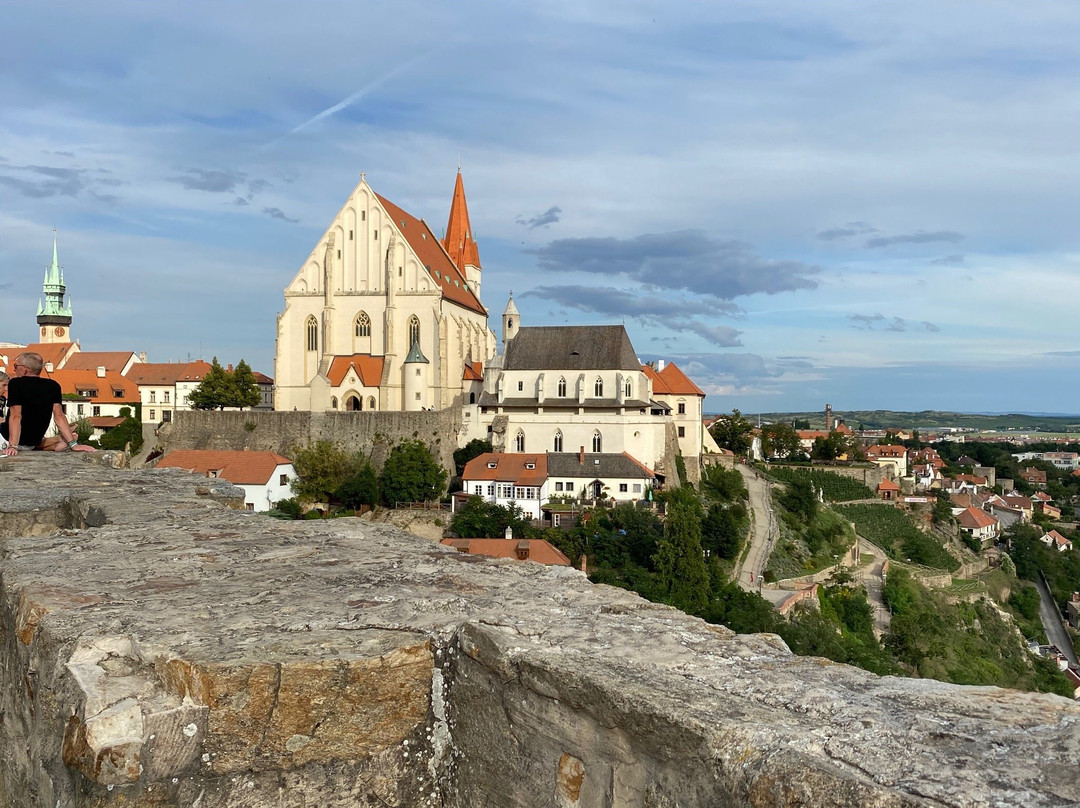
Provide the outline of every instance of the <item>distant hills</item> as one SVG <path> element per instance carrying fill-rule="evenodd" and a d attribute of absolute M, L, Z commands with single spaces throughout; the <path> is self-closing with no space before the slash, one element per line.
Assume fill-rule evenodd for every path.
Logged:
<path fill-rule="evenodd" d="M 1046 414 L 1021 414 L 963 413 L 929 410 L 918 412 L 902 412 L 886 410 L 834 410 L 834 417 L 842 420 L 853 429 L 918 429 L 928 431 L 952 428 L 998 431 L 1031 431 L 1059 433 L 1080 432 L 1080 415 Z M 820 411 L 808 412 L 760 413 L 761 422 L 808 420 L 813 428 L 824 428 L 824 412 Z M 745 417 L 756 423 L 759 415 L 755 413 L 742 413 Z"/>

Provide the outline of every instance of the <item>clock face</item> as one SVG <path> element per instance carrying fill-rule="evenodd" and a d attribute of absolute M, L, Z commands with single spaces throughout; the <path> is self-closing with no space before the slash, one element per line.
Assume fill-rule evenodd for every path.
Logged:
<path fill-rule="evenodd" d="M 47 328 L 43 326 L 41 329 L 41 335 L 42 337 L 46 336 L 47 332 Z"/>
<path fill-rule="evenodd" d="M 64 331 L 63 327 L 57 326 L 54 330 L 55 335 L 58 336 L 63 336 L 64 332 Z"/>

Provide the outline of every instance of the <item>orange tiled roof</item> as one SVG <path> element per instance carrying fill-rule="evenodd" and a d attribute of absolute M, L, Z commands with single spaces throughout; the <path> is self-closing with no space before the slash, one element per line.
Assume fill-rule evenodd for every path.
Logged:
<path fill-rule="evenodd" d="M 669 395 L 690 395 L 705 396 L 706 394 L 673 363 L 667 363 L 662 371 L 658 372 L 647 364 L 641 368 L 646 375 L 652 381 L 654 394 Z"/>
<path fill-rule="evenodd" d="M 1055 530 L 1050 530 L 1043 538 L 1049 537 L 1053 540 L 1054 544 L 1059 547 L 1066 547 L 1071 546 L 1071 541 L 1059 533 Z"/>
<path fill-rule="evenodd" d="M 340 386 L 347 375 L 350 368 L 354 369 L 364 387 L 379 387 L 381 383 L 385 361 L 383 357 L 378 357 L 367 354 L 354 354 L 350 355 L 335 356 L 327 373 L 331 386 L 336 387 Z"/>
<path fill-rule="evenodd" d="M 441 288 L 444 298 L 464 307 L 485 315 L 488 313 L 467 283 L 463 270 L 459 269 L 441 243 L 423 220 L 416 218 L 380 195 L 375 194 L 409 244 L 425 266 L 432 278 Z"/>
<path fill-rule="evenodd" d="M 957 517 L 960 526 L 971 529 L 976 529 L 994 526 L 998 523 L 997 519 L 983 511 L 973 507 L 963 510 Z"/>
<path fill-rule="evenodd" d="M 878 491 L 886 490 L 900 491 L 900 486 L 894 482 L 888 479 L 884 479 L 877 487 Z"/>
<path fill-rule="evenodd" d="M 462 475 L 463 482 L 480 481 L 495 481 L 510 482 L 523 486 L 541 486 L 547 477 L 547 458 L 545 453 L 534 454 L 516 453 L 498 453 L 492 452 L 480 455 L 467 463 Z M 531 464 L 533 468 L 526 468 Z"/>
<path fill-rule="evenodd" d="M 264 384 L 274 384 L 274 379 L 262 373 L 257 371 L 253 371 L 256 383 L 261 385 Z"/>
<path fill-rule="evenodd" d="M 77 352 L 70 357 L 62 368 L 66 370 L 94 370 L 102 366 L 109 370 L 122 373 L 126 365 L 134 355 L 132 351 L 100 352 L 91 352 Z"/>
<path fill-rule="evenodd" d="M 130 369 L 126 377 L 138 385 L 151 386 L 173 385 L 179 382 L 201 381 L 211 368 L 211 364 L 201 360 L 184 363 L 135 363 Z"/>
<path fill-rule="evenodd" d="M 216 471 L 218 476 L 235 484 L 264 485 L 272 478 L 278 466 L 292 463 L 289 459 L 269 451 L 182 450 L 167 453 L 157 464 L 157 468 L 178 468 L 202 474 Z"/>
<path fill-rule="evenodd" d="M 463 380 L 466 381 L 483 381 L 483 362 L 466 362 L 464 367 Z"/>
<path fill-rule="evenodd" d="M 139 389 L 134 382 L 114 371 L 105 371 L 104 377 L 99 377 L 95 370 L 75 370 L 63 369 L 41 374 L 59 382 L 63 394 L 79 396 L 96 404 L 140 402 Z M 92 391 L 91 394 L 83 396 L 79 391 Z"/>
<path fill-rule="evenodd" d="M 477 245 L 473 239 L 461 174 L 459 170 L 457 176 L 443 245 L 451 259 L 463 274 L 467 265 L 480 266 Z"/>
<path fill-rule="evenodd" d="M 903 445 L 883 444 L 875 444 L 866 449 L 867 456 L 873 458 L 888 458 L 892 459 L 906 457 L 907 450 Z"/>
<path fill-rule="evenodd" d="M 123 417 L 115 416 L 98 416 L 89 418 L 91 425 L 96 429 L 107 429 L 117 426 L 125 420 Z"/>
<path fill-rule="evenodd" d="M 498 539 L 443 539 L 441 543 L 469 554 L 500 558 L 518 559 L 518 546 L 527 548 L 528 560 L 544 564 L 553 565 L 570 566 L 570 561 L 563 553 L 545 540 L 526 540 L 500 538 Z"/>
<path fill-rule="evenodd" d="M 69 359 L 72 353 L 77 351 L 75 343 L 32 343 L 26 346 L 25 351 L 28 352 L 38 353 L 42 358 L 44 363 L 52 363 L 55 369 L 61 367 L 65 361 Z"/>

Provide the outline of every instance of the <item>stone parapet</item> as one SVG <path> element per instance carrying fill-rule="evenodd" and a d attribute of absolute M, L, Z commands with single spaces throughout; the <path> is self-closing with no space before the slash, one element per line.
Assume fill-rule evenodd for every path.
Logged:
<path fill-rule="evenodd" d="M 388 526 L 354 519 L 287 523 L 237 510 L 230 487 L 172 470 L 126 471 L 97 465 L 92 457 L 29 454 L 0 462 L 0 806 L 7 808 L 154 806 L 273 808 L 384 806 L 582 806 L 1055 806 L 1080 802 L 1080 707 L 1060 697 L 884 677 L 819 659 L 794 657 L 774 635 L 736 635 L 618 589 L 591 585 L 579 571 L 460 554 Z"/>

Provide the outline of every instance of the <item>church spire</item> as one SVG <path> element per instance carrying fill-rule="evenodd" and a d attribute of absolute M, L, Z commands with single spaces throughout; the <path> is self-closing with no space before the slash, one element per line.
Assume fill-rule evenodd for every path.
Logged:
<path fill-rule="evenodd" d="M 37 321 L 40 328 L 40 337 L 42 342 L 70 342 L 70 325 L 72 321 L 72 312 L 70 303 L 65 303 L 66 287 L 64 282 L 63 271 L 59 265 L 56 232 L 54 228 L 53 255 L 51 265 L 46 269 L 43 284 L 43 301 L 39 307 Z"/>
<path fill-rule="evenodd" d="M 475 283 L 479 283 L 480 264 L 477 245 L 473 239 L 460 167 L 457 174 L 450 213 L 443 244 L 454 263 L 471 284 L 475 282 L 466 268 L 474 266 L 476 277 Z"/>

